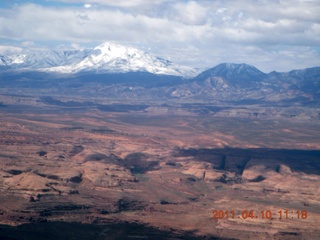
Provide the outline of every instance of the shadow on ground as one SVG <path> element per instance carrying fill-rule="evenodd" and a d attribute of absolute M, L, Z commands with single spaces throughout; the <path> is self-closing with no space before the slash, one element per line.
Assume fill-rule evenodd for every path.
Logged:
<path fill-rule="evenodd" d="M 191 232 L 184 232 L 174 233 L 169 231 L 165 231 L 135 223 L 113 223 L 101 225 L 95 224 L 67 223 L 65 222 L 45 222 L 41 223 L 33 223 L 20 225 L 15 227 L 4 225 L 0 225 L 0 240 L 33 240 L 35 239 L 40 240 L 44 239 L 49 240 L 70 240 L 74 239 L 81 240 L 93 240 L 97 239 L 102 240 L 113 240 L 136 239 L 134 240 L 147 239 L 162 240 L 169 239 L 173 240 L 177 239 L 194 240 L 202 239 L 211 240 L 217 240 L 222 239 L 226 240 L 226 238 L 221 238 L 206 236 L 196 236 Z"/>

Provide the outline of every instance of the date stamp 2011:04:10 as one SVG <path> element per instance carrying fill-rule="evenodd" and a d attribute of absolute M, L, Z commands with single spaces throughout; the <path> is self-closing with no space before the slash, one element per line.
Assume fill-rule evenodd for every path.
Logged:
<path fill-rule="evenodd" d="M 243 219 L 264 219 L 268 220 L 275 219 L 300 219 L 304 220 L 308 218 L 308 214 L 307 210 L 298 210 L 294 211 L 286 210 L 279 210 L 276 212 L 274 212 L 270 210 L 260 210 L 262 211 L 246 210 L 238 211 L 232 210 L 213 210 L 213 214 L 212 218 L 215 219 L 238 219 L 236 218 Z"/>

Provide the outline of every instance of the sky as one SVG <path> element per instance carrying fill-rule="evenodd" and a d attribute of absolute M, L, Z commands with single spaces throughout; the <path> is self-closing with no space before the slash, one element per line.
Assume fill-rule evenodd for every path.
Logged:
<path fill-rule="evenodd" d="M 164 58 L 179 64 L 206 69 L 225 62 L 250 64 L 267 73 L 275 70 L 280 72 L 311 67 L 320 66 L 320 0 L 201 0 L 195 1 L 185 0 L 58 0 L 0 0 L 0 54 L 15 54 L 27 51 L 35 51 L 51 49 L 60 50 L 91 48 L 108 41 L 138 48 L 156 56 Z"/>

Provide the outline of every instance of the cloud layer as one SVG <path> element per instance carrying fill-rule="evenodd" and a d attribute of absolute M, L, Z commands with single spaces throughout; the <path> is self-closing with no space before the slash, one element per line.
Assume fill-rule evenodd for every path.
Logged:
<path fill-rule="evenodd" d="M 292 69 L 316 66 L 320 66 L 320 5 L 318 1 L 296 0 L 291 1 L 271 0 L 245 0 L 241 1 L 231 0 L 226 1 L 220 0 L 213 1 L 161 0 L 148 1 L 144 0 L 118 0 L 113 2 L 100 0 L 62 0 L 58 1 L 50 0 L 45 5 L 40 3 L 45 1 L 34 1 L 34 3 L 22 3 L 0 8 L 0 39 L 7 44 L 15 41 L 15 49 L 20 44 L 28 42 L 45 45 L 49 43 L 62 43 L 77 46 L 86 46 L 107 41 L 134 46 L 147 50 L 151 53 L 169 59 L 178 63 L 205 68 L 213 66 L 221 62 L 244 62 L 254 65 L 267 72 L 272 70 L 285 71 Z M 4 52 L 6 48 L 2 46 L 0 51 Z"/>

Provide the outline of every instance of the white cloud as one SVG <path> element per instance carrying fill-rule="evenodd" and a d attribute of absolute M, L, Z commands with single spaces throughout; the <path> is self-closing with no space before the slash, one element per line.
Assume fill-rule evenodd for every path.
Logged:
<path fill-rule="evenodd" d="M 104 5 L 108 5 L 124 7 L 137 7 L 147 5 L 155 5 L 160 4 L 164 2 L 174 2 L 171 0 L 155 0 L 151 1 L 147 0 L 119 0 L 115 1 L 101 0 L 52 0 L 50 1 L 56 2 L 75 3 L 88 3 Z"/>
<path fill-rule="evenodd" d="M 21 45 L 24 47 L 30 47 L 34 46 L 35 43 L 32 41 L 24 41 L 26 42 L 22 42 Z"/>
<path fill-rule="evenodd" d="M 23 51 L 23 49 L 19 47 L 11 46 L 4 45 L 0 45 L 0 54 L 4 55 L 17 54 Z"/>
<path fill-rule="evenodd" d="M 87 3 L 83 5 L 85 9 L 86 8 L 91 8 L 92 6 L 92 4 L 89 4 Z"/>
<path fill-rule="evenodd" d="M 80 50 L 84 48 L 84 47 L 77 43 L 71 43 L 70 45 L 72 49 Z"/>
<path fill-rule="evenodd" d="M 193 1 L 189 1 L 191 2 L 179 2 L 175 4 L 174 4 L 171 15 L 171 18 L 175 20 L 176 21 L 189 25 L 202 25 L 206 23 L 207 22 L 208 12 L 207 14 L 208 9 L 204 6 L 203 7 L 200 3 Z"/>
<path fill-rule="evenodd" d="M 295 68 L 300 64 L 303 68 L 307 64 L 311 66 L 320 65 L 319 47 L 320 39 L 320 6 L 317 1 L 307 1 L 299 0 L 287 1 L 245 0 L 241 1 L 205 0 L 201 1 L 179 0 L 157 0 L 153 1 L 139 0 L 134 1 L 130 0 L 107 1 L 101 0 L 61 0 L 55 2 L 76 3 L 81 5 L 73 6 L 50 7 L 31 4 L 21 4 L 11 9 L 0 9 L 0 38 L 17 40 L 23 42 L 63 41 L 81 45 L 111 41 L 144 48 L 171 60 L 196 66 L 209 67 L 222 62 L 246 62 L 261 67 L 265 72 L 273 69 L 280 70 Z"/>

